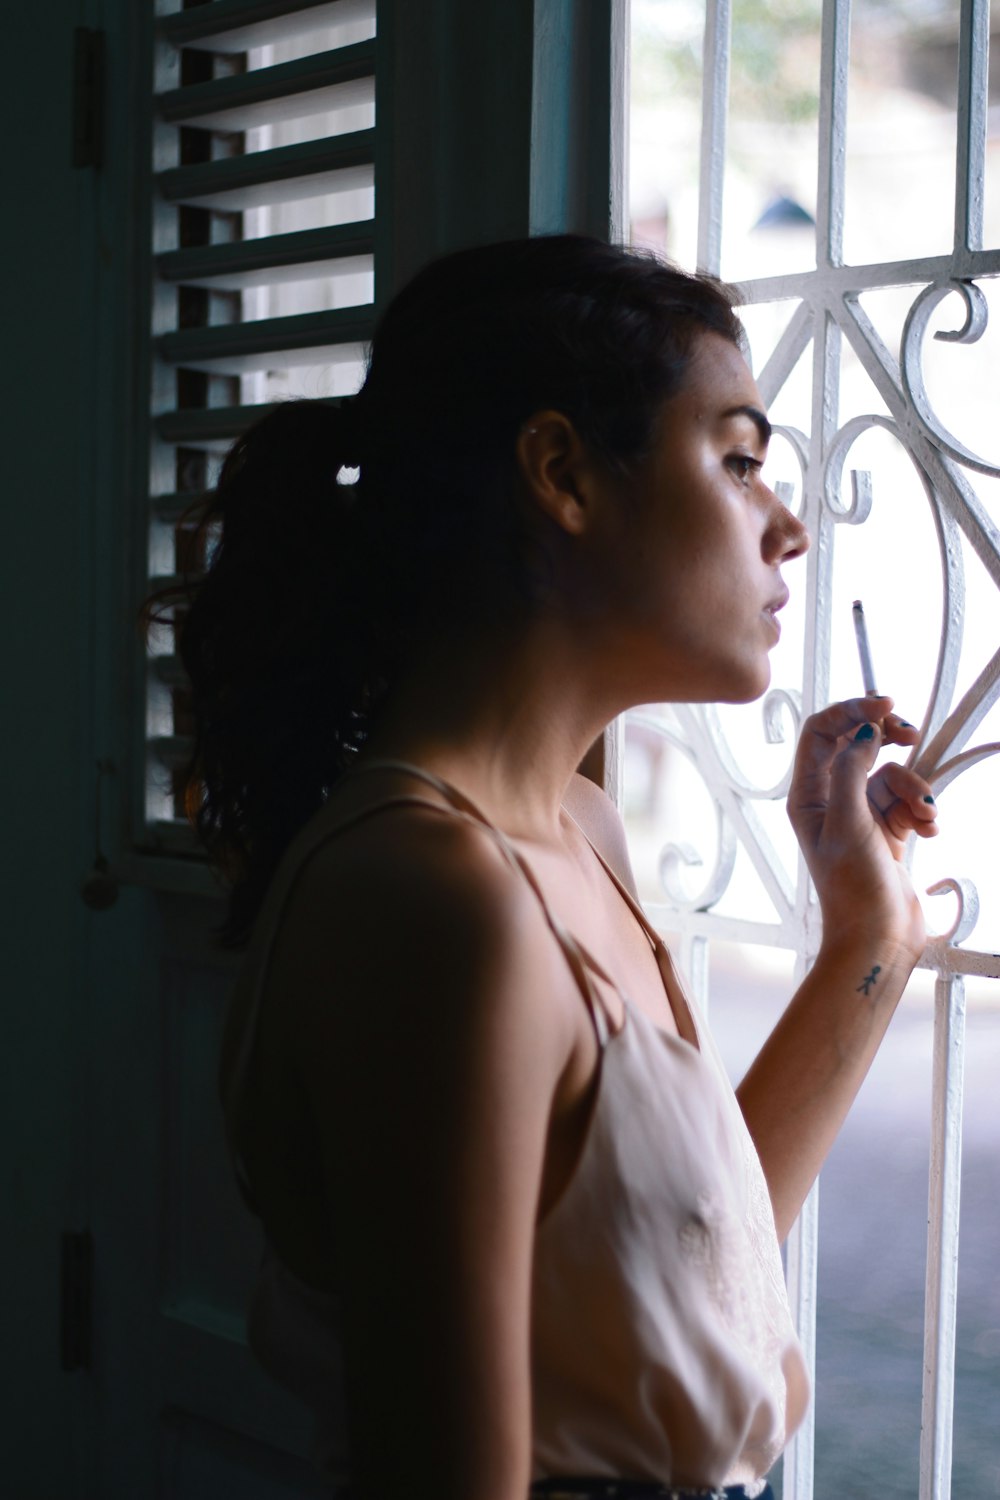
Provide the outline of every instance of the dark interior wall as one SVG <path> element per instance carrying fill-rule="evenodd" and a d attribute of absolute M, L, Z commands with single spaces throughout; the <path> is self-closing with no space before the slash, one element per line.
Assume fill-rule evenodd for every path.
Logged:
<path fill-rule="evenodd" d="M 87 860 L 84 806 L 90 731 L 87 674 L 91 620 L 87 484 L 92 465 L 93 386 L 86 226 L 93 212 L 93 183 L 70 165 L 71 131 L 70 91 L 73 27 L 81 18 L 79 0 L 48 0 L 48 4 L 18 8 L 16 59 L 9 55 L 3 83 L 8 124 L 2 245 L 5 501 L 0 678 L 5 705 L 4 732 L 0 737 L 4 878 L 3 1078 L 0 1087 L 0 1223 L 4 1283 L 3 1343 L 8 1355 L 0 1421 L 4 1452 L 31 1457 L 30 1495 L 71 1496 L 74 1387 L 58 1366 L 58 1234 L 83 1216 L 74 1107 L 79 1084 L 74 1027 L 79 1018 L 88 915 L 76 891 Z"/>
<path fill-rule="evenodd" d="M 23 1500 L 63 1500 L 102 1492 L 93 1470 L 110 1386 L 136 1387 L 152 1353 L 135 1348 L 135 1368 L 122 1368 L 149 1255 L 135 1250 L 144 1217 L 133 1187 L 155 1175 L 156 1104 L 147 1087 L 157 1040 L 152 972 L 161 901 L 150 890 L 129 880 L 112 908 L 94 912 L 81 901 L 80 886 L 94 861 L 97 760 L 112 760 L 116 772 L 104 782 L 102 844 L 118 862 L 130 734 L 129 677 L 136 645 L 129 576 L 143 545 L 134 507 L 134 442 L 147 401 L 136 374 L 142 355 L 135 312 L 148 267 L 135 251 L 142 207 L 133 194 L 136 164 L 148 149 L 148 79 L 135 73 L 137 7 L 128 0 L 49 0 L 18 12 L 16 62 L 5 70 L 4 99 L 10 126 L 2 246 L 5 494 L 0 677 L 7 712 L 0 747 L 4 801 L 4 1045 L 0 1050 L 0 1202 L 6 1373 L 0 1405 L 4 1490 Z M 61 1236 L 86 1229 L 97 1244 L 91 1371 L 61 1369 Z M 79 26 L 104 31 L 108 82 L 101 168 L 72 165 L 74 32 Z"/>

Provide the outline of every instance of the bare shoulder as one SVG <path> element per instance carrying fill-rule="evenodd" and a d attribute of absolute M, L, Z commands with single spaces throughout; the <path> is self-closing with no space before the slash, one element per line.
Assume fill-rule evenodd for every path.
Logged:
<path fill-rule="evenodd" d="M 513 870 L 491 832 L 447 811 L 428 806 L 380 812 L 323 844 L 298 879 L 295 895 L 295 920 L 315 932 L 327 947 L 324 935 L 334 933 L 347 943 L 359 934 L 382 934 L 377 949 L 396 948 L 404 937 L 422 949 L 446 931 L 454 945 L 476 949 L 502 941 L 537 903 L 525 881 Z"/>
<path fill-rule="evenodd" d="M 305 1059 L 330 1055 L 327 1044 L 335 1040 L 357 1055 L 378 1060 L 389 1037 L 394 1054 L 411 1045 L 418 1056 L 447 1037 L 448 1047 L 477 1049 L 500 1030 L 515 1035 L 529 1029 L 544 1052 L 550 1042 L 554 1066 L 569 1042 L 557 1009 L 537 1003 L 560 968 L 559 955 L 533 891 L 507 860 L 489 831 L 432 808 L 411 808 L 371 818 L 327 843 L 302 871 L 275 945 L 274 964 Z"/>
<path fill-rule="evenodd" d="M 619 811 L 609 796 L 589 778 L 577 773 L 572 777 L 563 799 L 563 805 L 633 896 L 637 896 L 636 882 L 630 859 L 626 833 Z"/>

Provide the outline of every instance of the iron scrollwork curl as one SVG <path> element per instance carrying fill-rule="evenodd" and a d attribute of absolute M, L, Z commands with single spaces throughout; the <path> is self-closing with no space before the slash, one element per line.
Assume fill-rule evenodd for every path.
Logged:
<path fill-rule="evenodd" d="M 682 841 L 671 841 L 662 846 L 658 858 L 658 878 L 671 906 L 678 912 L 705 911 L 716 905 L 726 891 L 732 876 L 737 852 L 737 835 L 718 800 L 712 793 L 692 746 L 666 723 L 652 714 L 634 713 L 628 714 L 628 723 L 641 726 L 666 741 L 684 755 L 704 783 L 712 799 L 716 822 L 716 847 L 714 861 L 701 888 L 692 895 L 685 891 L 681 872 L 702 867 L 706 862 L 693 846 Z"/>
<path fill-rule="evenodd" d="M 864 414 L 850 420 L 841 427 L 832 441 L 826 458 L 823 487 L 824 504 L 835 521 L 851 525 L 862 524 L 869 519 L 873 498 L 871 476 L 868 470 L 851 469 L 852 499 L 850 506 L 843 505 L 841 498 L 843 473 L 848 453 L 856 441 L 867 431 L 877 428 L 884 429 L 902 441 L 896 422 L 880 414 Z"/>
<path fill-rule="evenodd" d="M 775 439 L 784 439 L 791 449 L 799 470 L 799 495 L 805 495 L 805 477 L 808 465 L 808 438 L 799 428 L 786 424 L 776 424 L 772 427 L 771 436 L 772 444 Z M 786 481 L 779 481 L 773 488 L 783 504 L 790 507 L 794 496 L 794 485 Z"/>
<path fill-rule="evenodd" d="M 713 704 L 704 709 L 704 717 L 717 758 L 734 792 L 744 799 L 763 801 L 777 800 L 787 795 L 793 768 L 792 754 L 778 782 L 762 787 L 750 782 L 734 756 L 717 709 Z M 768 691 L 760 704 L 765 742 L 771 745 L 790 744 L 793 753 L 802 720 L 801 693 L 795 689 L 775 688 Z M 786 723 L 790 723 L 791 734 L 786 733 Z"/>
<path fill-rule="evenodd" d="M 925 434 L 937 447 L 964 466 L 989 476 L 1000 477 L 1000 466 L 973 452 L 944 426 L 933 409 L 924 384 L 922 359 L 923 345 L 933 314 L 943 300 L 955 293 L 965 302 L 965 320 L 959 329 L 935 331 L 934 338 L 940 341 L 970 344 L 981 338 L 988 324 L 988 306 L 982 290 L 971 281 L 955 278 L 934 281 L 922 290 L 912 305 L 904 324 L 901 345 L 901 376 L 904 389 L 913 412 Z"/>
<path fill-rule="evenodd" d="M 934 935 L 928 941 L 945 946 L 954 946 L 962 942 L 970 936 L 978 920 L 980 908 L 979 894 L 974 883 L 970 879 L 948 877 L 939 880 L 926 889 L 928 895 L 953 893 L 957 900 L 957 911 L 951 926 L 943 933 Z"/>

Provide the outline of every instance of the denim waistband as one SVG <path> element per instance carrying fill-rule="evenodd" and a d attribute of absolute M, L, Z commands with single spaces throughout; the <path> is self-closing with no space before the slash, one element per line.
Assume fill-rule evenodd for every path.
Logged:
<path fill-rule="evenodd" d="M 632 1481 L 619 1479 L 557 1477 L 534 1482 L 529 1493 L 532 1500 L 752 1500 L 775 1500 L 770 1485 L 748 1491 L 743 1484 L 721 1488 L 684 1488 L 647 1481 Z"/>
<path fill-rule="evenodd" d="M 738 1485 L 719 1488 L 679 1488 L 650 1481 L 583 1477 L 555 1477 L 534 1482 L 529 1491 L 529 1500 L 775 1500 L 769 1483 L 759 1489 Z M 357 1500 L 352 1487 L 337 1486 L 333 1500 Z"/>

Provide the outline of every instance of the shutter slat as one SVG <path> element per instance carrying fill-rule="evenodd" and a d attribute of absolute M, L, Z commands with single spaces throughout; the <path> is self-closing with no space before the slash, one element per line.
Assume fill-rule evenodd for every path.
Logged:
<path fill-rule="evenodd" d="M 189 764 L 194 742 L 189 736 L 154 736 L 149 739 L 148 744 L 151 751 L 162 764 L 170 769 L 184 769 Z"/>
<path fill-rule="evenodd" d="M 196 447 L 210 447 L 225 450 L 246 428 L 258 416 L 268 409 L 268 403 L 257 406 L 210 407 L 173 410 L 157 416 L 155 424 L 158 435 L 166 442 Z"/>
<path fill-rule="evenodd" d="M 157 433 L 164 441 L 194 447 L 216 448 L 223 452 L 257 419 L 271 409 L 273 403 L 265 402 L 258 404 L 229 407 L 180 409 L 162 413 L 155 422 Z M 204 499 L 203 495 L 181 493 L 158 497 L 153 503 L 157 515 L 169 519 L 182 514 L 193 502 Z M 335 407 L 339 405 L 342 397 L 318 398 Z"/>
<path fill-rule="evenodd" d="M 162 118 L 167 124 L 212 126 L 229 131 L 247 129 L 350 105 L 374 102 L 374 43 L 364 42 L 237 75 L 227 76 L 171 90 L 157 96 L 157 107 Z"/>
<path fill-rule="evenodd" d="M 160 867 L 158 885 L 165 890 L 175 889 L 189 894 L 194 888 L 206 895 L 218 897 L 221 893 L 219 881 L 204 864 L 204 851 L 193 828 L 185 821 L 168 822 L 162 819 L 153 819 L 147 826 L 152 849 L 168 858 L 150 862 Z M 172 879 L 176 881 L 176 885 L 171 884 Z"/>
<path fill-rule="evenodd" d="M 235 373 L 267 368 L 276 369 L 302 364 L 351 362 L 361 358 L 373 332 L 374 320 L 371 306 L 331 310 L 234 324 L 226 324 L 181 330 L 161 336 L 157 343 L 163 360 L 197 370 L 221 366 Z"/>
<path fill-rule="evenodd" d="M 255 421 L 271 409 L 274 403 L 264 403 L 229 407 L 180 409 L 163 413 L 156 420 L 156 429 L 163 441 L 197 447 L 204 446 L 218 447 L 223 451 Z M 153 502 L 155 513 L 164 520 L 178 517 L 195 502 L 205 500 L 205 494 L 176 493 L 155 498 Z M 312 398 L 339 407 L 342 397 Z"/>
<path fill-rule="evenodd" d="M 151 512 L 155 519 L 165 524 L 174 525 L 189 511 L 194 511 L 194 507 L 203 505 L 209 492 L 205 491 L 180 491 L 151 496 L 150 501 Z M 265 408 L 243 408 L 248 411 L 262 410 Z"/>
<path fill-rule="evenodd" d="M 190 680 L 178 656 L 172 655 L 153 656 L 150 660 L 150 664 L 156 678 L 166 686 L 173 688 L 187 686 Z"/>
<path fill-rule="evenodd" d="M 288 40 L 298 35 L 325 27 L 363 21 L 375 25 L 375 0 L 213 0 L 212 6 L 200 6 L 162 17 L 159 23 L 161 34 L 175 47 L 199 46 L 222 52 L 239 51 Z"/>
<path fill-rule="evenodd" d="M 183 575 L 179 573 L 161 573 L 150 575 L 149 584 L 151 590 L 157 592 L 168 590 L 172 592 L 185 588 L 188 584 L 201 576 L 200 574 Z M 155 656 L 150 659 L 154 661 L 161 659 Z"/>
<path fill-rule="evenodd" d="M 264 237 L 257 239 L 194 247 L 165 253 L 156 259 L 157 274 L 167 282 L 194 285 L 209 284 L 237 288 L 371 269 L 374 240 L 370 221 Z"/>
<path fill-rule="evenodd" d="M 336 192 L 374 186 L 375 131 L 365 130 L 331 138 L 278 147 L 271 150 L 170 169 L 158 174 L 157 182 L 161 195 L 169 202 L 199 204 L 238 210 Z"/>

